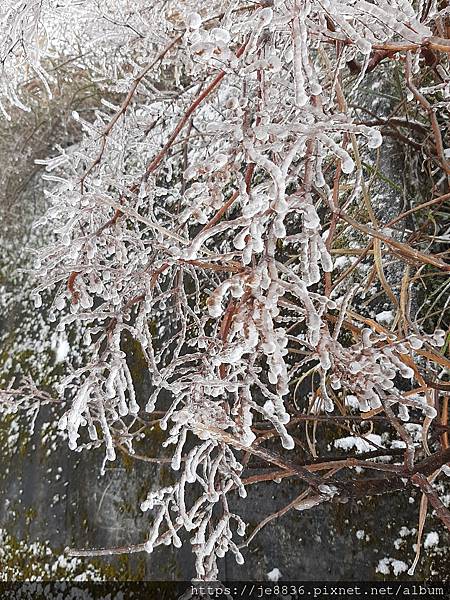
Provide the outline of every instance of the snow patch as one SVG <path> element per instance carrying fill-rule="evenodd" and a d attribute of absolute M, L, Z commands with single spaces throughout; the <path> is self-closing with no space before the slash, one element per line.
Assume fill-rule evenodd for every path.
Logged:
<path fill-rule="evenodd" d="M 267 573 L 268 580 L 274 582 L 278 582 L 282 575 L 281 571 L 277 568 L 276 567 Z"/>
<path fill-rule="evenodd" d="M 424 548 L 430 548 L 434 546 L 437 546 L 439 542 L 439 536 L 437 532 L 433 531 L 427 534 L 424 541 Z"/>
<path fill-rule="evenodd" d="M 57 346 L 55 350 L 55 362 L 58 363 L 62 362 L 65 360 L 69 353 L 70 347 L 68 342 L 66 339 L 62 338 L 63 339 L 60 339 Z"/>
<path fill-rule="evenodd" d="M 351 436 L 341 438 L 334 441 L 334 447 L 348 451 L 355 448 L 357 453 L 367 452 L 374 449 L 374 443 L 378 446 L 383 447 L 381 436 L 376 434 L 368 434 L 363 437 L 359 437 Z"/>
<path fill-rule="evenodd" d="M 381 559 L 376 567 L 376 571 L 384 575 L 388 575 L 392 572 L 396 576 L 408 570 L 408 565 L 404 561 L 398 560 L 390 557 L 386 557 Z"/>
<path fill-rule="evenodd" d="M 387 310 L 379 313 L 375 316 L 375 318 L 378 323 L 382 323 L 389 324 L 392 322 L 393 318 L 393 311 L 391 310 Z"/>

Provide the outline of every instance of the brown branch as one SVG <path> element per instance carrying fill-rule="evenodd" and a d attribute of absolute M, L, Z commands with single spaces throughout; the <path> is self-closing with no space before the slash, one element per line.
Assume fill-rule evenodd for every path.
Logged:
<path fill-rule="evenodd" d="M 111 548 L 89 549 L 74 549 L 67 547 L 65 548 L 64 553 L 69 556 L 78 557 L 107 556 L 127 554 L 142 552 L 146 551 L 146 546 L 145 542 L 140 544 L 125 546 Z"/>
<path fill-rule="evenodd" d="M 347 489 L 351 494 L 351 498 L 359 498 L 404 489 L 408 486 L 408 481 L 398 477 L 389 476 L 388 478 L 365 479 L 359 482 L 354 480 L 347 481 Z M 410 482 L 428 491 L 430 485 L 426 479 L 424 483 L 421 473 L 431 474 L 444 464 L 450 461 L 450 450 L 443 452 L 435 453 L 417 465 L 416 472 L 411 478 Z M 143 552 L 147 549 L 145 543 L 105 549 L 74 549 L 66 548 L 64 552 L 71 556 L 85 557 L 94 556 L 107 556 Z M 318 477 L 313 474 L 296 466 L 290 474 L 295 475 L 300 475 L 303 480 L 313 483 L 312 487 L 316 487 L 319 482 L 336 484 L 334 480 Z M 448 510 L 444 507 L 445 511 L 441 510 L 443 505 L 432 487 L 431 495 L 427 496 L 441 519 L 445 519 L 446 527 L 448 520 Z M 274 464 L 282 463 L 282 472 L 272 473 L 280 477 L 287 476 L 284 461 L 272 453 L 259 449 L 258 453 Z M 159 538 L 157 545 L 163 544 L 166 538 L 170 536 L 172 532 L 167 532 Z M 216 430 L 222 435 L 229 436 L 224 431 Z M 371 467 L 369 462 L 365 467 Z M 252 483 L 248 479 L 246 483 Z"/>
<path fill-rule="evenodd" d="M 119 109 L 105 128 L 102 133 L 102 138 L 101 147 L 99 153 L 93 162 L 81 178 L 80 182 L 82 193 L 84 190 L 84 183 L 87 177 L 101 160 L 106 146 L 106 139 L 119 119 L 126 111 L 139 85 L 148 73 L 152 70 L 154 66 L 164 58 L 168 52 L 180 42 L 183 36 L 179 35 L 166 46 L 149 65 L 148 64 L 134 80 L 128 92 Z"/>
<path fill-rule="evenodd" d="M 384 226 L 390 227 L 399 221 L 404 219 L 406 216 L 430 206 L 437 204 L 440 204 L 449 199 L 450 199 L 450 193 L 448 193 L 423 203 L 408 210 L 403 212 L 399 215 L 390 221 Z"/>
<path fill-rule="evenodd" d="M 407 51 L 405 65 L 406 82 L 408 87 L 416 99 L 428 114 L 431 122 L 437 153 L 442 167 L 447 174 L 450 175 L 450 168 L 447 162 L 440 129 L 436 114 L 431 105 L 422 93 L 418 89 L 415 85 L 412 80 L 411 55 Z"/>
<path fill-rule="evenodd" d="M 181 131 L 189 120 L 191 116 L 203 101 L 222 81 L 226 74 L 226 70 L 221 70 L 218 74 L 202 93 L 193 101 L 177 125 L 160 151 L 148 165 L 143 179 L 147 180 L 151 173 L 153 173 L 159 165 L 164 157 L 167 151 L 171 146 Z M 240 46 L 236 53 L 237 58 L 241 57 L 248 43 L 246 42 Z"/>
<path fill-rule="evenodd" d="M 73 271 L 68 278 L 67 287 L 68 290 L 71 295 L 72 301 L 71 299 L 72 304 L 77 304 L 79 299 L 79 293 L 75 288 L 75 283 L 76 279 L 80 274 L 80 272 Z"/>
<path fill-rule="evenodd" d="M 421 252 L 404 243 L 398 241 L 384 234 L 358 222 L 347 214 L 340 211 L 341 218 L 354 227 L 372 237 L 374 237 L 384 242 L 389 246 L 397 251 L 403 257 L 417 263 L 428 264 L 447 272 L 450 272 L 450 265 L 442 261 L 438 258 L 432 255 Z"/>
<path fill-rule="evenodd" d="M 160 151 L 147 166 L 145 173 L 142 179 L 146 181 L 152 172 L 154 172 L 161 162 L 167 151 L 171 146 L 194 112 L 203 101 L 220 83 L 227 73 L 222 69 L 219 73 L 207 87 L 191 104 Z M 89 173 L 100 162 L 105 146 L 106 137 L 109 133 L 119 118 L 126 110 L 137 87 L 142 79 L 148 72 L 179 40 L 180 36 L 170 43 L 158 56 L 135 80 L 119 110 L 103 132 L 103 139 L 101 151 L 90 168 L 84 175 L 81 181 L 82 190 L 84 185 L 84 181 Z M 96 233 L 98 235 L 108 228 L 113 226 L 123 214 L 121 210 L 117 208 L 114 213 L 112 218 L 101 226 Z M 247 42 L 246 42 L 237 50 L 236 55 L 238 58 L 243 55 Z M 129 188 L 131 193 L 135 193 L 139 188 L 139 184 L 135 183 Z M 121 204 L 125 198 L 123 194 L 121 197 Z M 73 272 L 69 278 L 73 276 Z"/>
<path fill-rule="evenodd" d="M 412 482 L 419 487 L 426 496 L 428 500 L 435 510 L 438 517 L 450 532 L 450 512 L 440 499 L 437 493 L 431 484 L 425 476 L 417 472 L 411 479 Z"/>
<path fill-rule="evenodd" d="M 441 426 L 445 428 L 444 432 L 441 435 L 441 444 L 444 449 L 449 449 L 449 435 L 448 430 L 449 422 L 449 397 L 446 393 L 443 398 L 440 418 L 440 422 Z"/>
<path fill-rule="evenodd" d="M 239 196 L 240 194 L 239 190 L 236 190 L 229 199 L 217 212 L 203 228 L 200 233 L 212 227 L 219 222 L 222 217 L 229 209 Z M 252 178 L 255 166 L 253 163 L 252 163 L 247 166 L 245 176 L 246 188 L 248 194 L 249 192 Z"/>

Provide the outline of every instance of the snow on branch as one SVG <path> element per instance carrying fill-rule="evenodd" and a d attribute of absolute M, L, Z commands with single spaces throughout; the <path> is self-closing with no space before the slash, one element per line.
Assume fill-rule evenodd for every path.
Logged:
<path fill-rule="evenodd" d="M 217 560 L 231 550 L 239 564 L 244 560 L 235 538 L 245 534 L 245 524 L 229 506 L 232 491 L 245 498 L 243 451 L 259 448 L 262 423 L 280 453 L 296 447 L 295 406 L 304 414 L 330 416 L 352 409 L 363 421 L 382 416 L 405 447 L 402 475 L 412 474 L 417 446 L 405 427 L 412 414 L 424 425 L 420 447 L 427 449 L 427 431 L 440 408 L 422 373 L 424 360 L 449 368 L 439 349 L 445 344 L 445 333 L 440 327 L 428 334 L 412 320 L 406 300 L 412 277 L 406 278 L 398 295 L 400 325 L 386 330 L 351 305 L 361 295 L 365 281 L 336 277 L 335 240 L 352 225 L 358 240 L 370 240 L 365 254 L 374 257 L 382 291 L 388 286 L 373 240 L 411 269 L 423 269 L 424 264 L 448 271 L 443 254 L 429 262 L 428 248 L 411 248 L 360 210 L 368 198 L 362 158 L 383 150 L 380 125 L 364 123 L 352 107 L 369 74 L 393 61 L 424 119 L 430 119 L 436 144 L 427 151 L 441 186 L 448 184 L 448 151 L 434 103 L 448 111 L 448 42 L 435 24 L 441 17 L 435 7 L 425 14 L 409 1 L 277 0 L 265 3 L 193 3 L 97 2 L 5 1 L 0 8 L 1 45 L 0 110 L 8 119 L 8 104 L 27 110 L 27 80 L 37 77 L 47 95 L 52 96 L 53 72 L 64 54 L 101 83 L 104 99 L 92 119 L 74 111 L 72 117 L 81 130 L 80 140 L 42 161 L 49 211 L 39 222 L 55 235 L 34 264 L 37 281 L 33 297 L 37 310 L 51 293 L 51 315 L 61 333 L 75 321 L 84 327 L 85 362 L 59 381 L 57 392 L 70 403 L 59 423 L 74 450 L 104 445 L 107 460 L 114 462 L 119 445 L 133 455 L 140 436 L 133 427 L 138 416 L 163 411 L 159 426 L 168 433 L 163 446 L 173 446 L 172 469 L 178 474 L 175 485 L 150 492 L 140 508 L 154 515 L 146 543 L 138 548 L 151 553 L 161 542 L 181 546 L 181 531 L 189 532 L 199 579 L 217 579 Z M 327 480 L 304 479 L 307 487 L 303 508 L 349 495 L 332 477 Z M 147 399 L 137 395 L 124 341 L 134 339 L 142 353 L 151 388 Z M 439 83 L 420 92 L 420 71 L 432 53 Z M 314 396 L 299 403 L 295 396 L 299 378 L 311 380 Z M 259 458 L 270 462 L 274 455 L 260 453 Z M 10 390 L 1 395 L 11 404 Z"/>

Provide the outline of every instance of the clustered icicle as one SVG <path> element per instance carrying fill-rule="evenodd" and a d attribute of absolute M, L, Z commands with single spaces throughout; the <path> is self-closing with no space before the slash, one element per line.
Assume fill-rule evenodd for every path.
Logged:
<path fill-rule="evenodd" d="M 105 80 L 105 99 L 93 123 L 74 111 L 73 115 L 83 132 L 82 140 L 44 161 L 49 211 L 40 223 L 53 229 L 56 240 L 41 252 L 35 266 L 40 278 L 34 296 L 37 309 L 52 292 L 51 318 L 61 332 L 74 321 L 84 324 L 88 360 L 59 383 L 60 395 L 70 399 L 70 407 L 60 421 L 73 450 L 105 444 L 107 460 L 115 460 L 115 444 L 119 441 L 133 454 L 132 423 L 138 412 L 161 409 L 161 398 L 170 404 L 160 424 L 169 433 L 165 444 L 175 446 L 172 468 L 180 474 L 176 485 L 150 492 L 141 509 L 154 515 L 145 549 L 149 552 L 162 543 L 180 547 L 182 527 L 190 533 L 199 579 L 217 579 L 216 559 L 231 550 L 239 563 L 244 561 L 233 537 L 246 531 L 243 521 L 229 510 L 227 493 L 236 488 L 245 497 L 237 453 L 252 446 L 255 436 L 252 426 L 255 415 L 273 425 L 285 450 L 294 448 L 286 402 L 298 367 L 289 358 L 292 343 L 303 349 L 322 378 L 319 410 L 334 411 L 330 388 L 355 397 L 361 411 L 399 404 L 400 415 L 407 420 L 406 406 L 420 407 L 430 419 L 436 412 L 427 398 L 398 391 L 395 377 L 415 378 L 407 361 L 422 344 L 443 344 L 442 333 L 399 338 L 363 329 L 361 342 L 348 347 L 338 339 L 351 296 L 326 296 L 321 281 L 334 268 L 320 216 L 325 206 L 335 210 L 330 172 L 338 166 L 348 184 L 347 209 L 362 198 L 362 173 L 352 150 L 352 143 L 375 150 L 383 143 L 378 129 L 354 123 L 340 87 L 338 73 L 353 59 L 362 65 L 354 86 L 362 82 L 372 51 L 387 41 L 408 44 L 411 52 L 434 34 L 409 1 L 275 0 L 265 5 L 240 2 L 156 3 L 150 10 L 145 2 L 95 1 L 91 14 L 82 2 L 3 2 L 0 25 L 11 34 L 1 42 L 1 110 L 7 118 L 8 103 L 25 108 L 19 91 L 34 71 L 51 95 L 52 77 L 46 70 L 46 57 L 55 58 L 62 49 L 52 45 L 51 33 L 65 31 L 71 46 L 78 37 L 88 48 L 85 65 Z M 145 405 L 137 398 L 123 343 L 124 335 L 138 341 L 150 375 L 152 392 Z M 199 486 L 198 501 L 187 507 L 186 484 Z M 333 331 L 325 316 L 332 310 L 342 311 Z M 342 42 L 337 62 L 333 42 Z M 103 38 L 95 39 L 98 24 Z"/>

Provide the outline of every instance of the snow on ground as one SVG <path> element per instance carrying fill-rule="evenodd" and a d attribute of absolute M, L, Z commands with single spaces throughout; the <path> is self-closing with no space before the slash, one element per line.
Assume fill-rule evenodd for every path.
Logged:
<path fill-rule="evenodd" d="M 427 534 L 424 541 L 424 548 L 428 548 L 439 545 L 439 536 L 437 532 L 433 531 Z"/>
<path fill-rule="evenodd" d="M 267 573 L 268 580 L 274 582 L 278 582 L 282 575 L 281 571 L 276 567 Z"/>
<path fill-rule="evenodd" d="M 392 573 L 396 576 L 408 570 L 408 565 L 403 561 L 395 559 L 391 557 L 386 557 L 381 559 L 377 565 L 376 572 L 380 573 L 384 575 L 389 575 Z"/>

